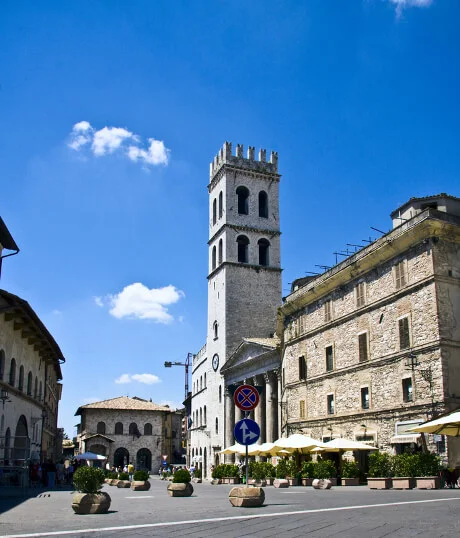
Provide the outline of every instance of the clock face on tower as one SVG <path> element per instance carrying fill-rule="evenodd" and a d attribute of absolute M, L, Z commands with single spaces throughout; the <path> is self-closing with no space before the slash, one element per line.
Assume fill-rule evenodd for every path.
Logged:
<path fill-rule="evenodd" d="M 219 358 L 218 354 L 215 354 L 213 357 L 212 362 L 212 366 L 214 370 L 214 371 L 218 371 L 217 370 L 219 366 Z"/>

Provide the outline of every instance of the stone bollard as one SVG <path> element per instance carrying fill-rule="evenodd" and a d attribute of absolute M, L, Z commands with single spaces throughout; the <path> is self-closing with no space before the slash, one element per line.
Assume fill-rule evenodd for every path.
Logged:
<path fill-rule="evenodd" d="M 131 483 L 131 489 L 134 491 L 147 491 L 149 490 L 151 485 L 149 481 L 134 481 L 134 479 Z"/>
<path fill-rule="evenodd" d="M 273 483 L 273 486 L 276 488 L 288 488 L 289 486 L 289 481 L 286 479 L 275 479 Z"/>
<path fill-rule="evenodd" d="M 313 489 L 331 489 L 332 484 L 330 480 L 328 479 L 314 479 L 312 485 Z"/>
<path fill-rule="evenodd" d="M 257 507 L 262 506 L 265 500 L 265 494 L 263 489 L 259 487 L 233 487 L 229 494 L 229 500 L 233 507 Z"/>
<path fill-rule="evenodd" d="M 174 497 L 188 497 L 192 495 L 194 490 L 191 483 L 174 483 L 170 482 L 167 488 L 169 496 Z"/>

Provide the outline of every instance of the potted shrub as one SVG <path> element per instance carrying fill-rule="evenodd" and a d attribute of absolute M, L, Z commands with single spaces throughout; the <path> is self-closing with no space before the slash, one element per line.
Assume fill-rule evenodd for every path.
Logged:
<path fill-rule="evenodd" d="M 259 487 L 266 487 L 266 468 L 264 462 L 251 462 L 249 465 L 249 475 L 254 479 L 253 482 L 254 486 Z"/>
<path fill-rule="evenodd" d="M 332 486 L 337 486 L 336 469 L 334 463 L 332 460 L 323 459 L 319 459 L 314 465 L 314 469 L 313 473 L 314 475 L 313 479 L 327 479 L 331 481 Z"/>
<path fill-rule="evenodd" d="M 311 486 L 313 481 L 314 475 L 314 462 L 310 461 L 304 461 L 302 465 L 301 472 L 301 481 L 302 485 L 307 486 Z"/>
<path fill-rule="evenodd" d="M 118 482 L 118 473 L 116 472 L 110 472 L 106 475 L 106 479 L 105 481 L 108 485 L 112 486 L 116 486 Z"/>
<path fill-rule="evenodd" d="M 212 474 L 211 474 L 213 481 L 214 484 L 218 484 L 222 483 L 223 475 L 223 465 L 219 464 L 212 470 Z"/>
<path fill-rule="evenodd" d="M 375 451 L 369 455 L 369 471 L 367 480 L 367 484 L 370 489 L 391 489 L 392 481 L 391 477 L 393 473 L 393 456 L 392 456 L 386 452 Z"/>
<path fill-rule="evenodd" d="M 224 474 L 225 483 L 232 484 L 239 484 L 239 469 L 237 465 L 232 464 L 229 464 L 225 465 L 225 476 Z"/>
<path fill-rule="evenodd" d="M 149 474 L 146 470 L 136 470 L 133 475 L 133 480 L 131 483 L 131 489 L 135 491 L 147 491 L 150 489 Z"/>
<path fill-rule="evenodd" d="M 73 496 L 72 503 L 72 508 L 76 514 L 83 514 L 106 513 L 110 507 L 111 499 L 107 493 L 101 491 L 105 477 L 103 470 L 96 467 L 89 467 L 85 466 L 77 469 L 73 476 L 73 484 L 78 492 Z"/>
<path fill-rule="evenodd" d="M 131 484 L 129 480 L 129 474 L 124 472 L 120 472 L 118 475 L 118 480 L 117 487 L 120 488 L 128 488 L 132 485 Z"/>
<path fill-rule="evenodd" d="M 359 467 L 355 461 L 342 461 L 342 467 L 341 482 L 342 486 L 359 486 Z"/>
<path fill-rule="evenodd" d="M 276 472 L 275 468 L 273 464 L 269 462 L 260 462 L 262 463 L 265 469 L 265 478 L 267 485 L 273 485 L 273 482 L 276 476 Z"/>
<path fill-rule="evenodd" d="M 197 468 L 193 474 L 194 476 L 193 481 L 196 483 L 201 483 L 202 481 L 202 470 Z"/>
<path fill-rule="evenodd" d="M 418 455 L 416 454 L 404 453 L 394 456 L 394 468 L 393 466 L 394 474 L 392 484 L 393 489 L 411 489 L 415 487 L 415 477 L 417 473 L 417 469 Z"/>
<path fill-rule="evenodd" d="M 168 484 L 167 490 L 169 495 L 173 497 L 187 497 L 192 495 L 193 491 L 193 487 L 190 482 L 191 482 L 191 476 L 188 470 L 184 469 L 179 469 L 174 473 L 172 482 Z"/>
<path fill-rule="evenodd" d="M 287 460 L 283 459 L 282 459 L 280 460 L 279 460 L 277 465 L 275 469 L 276 469 L 276 478 L 280 479 L 284 479 L 287 477 L 288 473 L 288 465 Z"/>
<path fill-rule="evenodd" d="M 416 471 L 416 487 L 419 489 L 440 489 L 440 473 L 441 465 L 439 456 L 432 453 L 418 453 L 418 462 Z"/>
<path fill-rule="evenodd" d="M 298 486 L 299 484 L 299 476 L 300 476 L 295 459 L 294 458 L 290 458 L 287 462 L 287 473 L 286 478 L 288 479 L 290 487 L 291 486 Z"/>

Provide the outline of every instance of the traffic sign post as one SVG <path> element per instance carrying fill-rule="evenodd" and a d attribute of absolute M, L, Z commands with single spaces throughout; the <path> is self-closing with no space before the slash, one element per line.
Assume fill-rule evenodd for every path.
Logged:
<path fill-rule="evenodd" d="M 233 396 L 234 402 L 237 407 L 246 413 L 246 418 L 243 419 L 236 423 L 234 430 L 234 436 L 237 442 L 246 446 L 245 455 L 246 481 L 246 486 L 248 483 L 248 445 L 256 443 L 260 436 L 260 426 L 255 422 L 247 417 L 248 413 L 257 407 L 260 399 L 258 390 L 251 385 L 244 384 L 236 388 Z"/>

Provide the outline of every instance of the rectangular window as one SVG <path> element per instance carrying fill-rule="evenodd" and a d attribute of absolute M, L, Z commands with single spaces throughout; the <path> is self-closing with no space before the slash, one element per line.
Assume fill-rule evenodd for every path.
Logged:
<path fill-rule="evenodd" d="M 332 371 L 334 367 L 333 348 L 332 344 L 331 346 L 326 347 L 325 351 L 326 357 L 326 371 Z"/>
<path fill-rule="evenodd" d="M 399 325 L 399 332 L 400 350 L 402 350 L 410 348 L 410 337 L 409 320 L 408 316 L 403 318 L 399 319 L 398 323 Z"/>
<path fill-rule="evenodd" d="M 305 358 L 306 357 L 302 356 L 298 358 L 299 372 L 299 380 L 305 380 L 307 376 L 307 370 Z"/>
<path fill-rule="evenodd" d="M 367 387 L 362 387 L 361 390 L 361 408 L 364 409 L 369 409 L 369 388 Z"/>
<path fill-rule="evenodd" d="M 329 300 L 324 303 L 324 316 L 325 322 L 330 322 L 332 319 L 332 304 L 331 300 Z"/>
<path fill-rule="evenodd" d="M 365 304 L 365 284 L 364 282 L 360 282 L 356 287 L 356 304 L 358 308 L 364 306 Z"/>
<path fill-rule="evenodd" d="M 403 397 L 403 401 L 406 402 L 412 402 L 413 400 L 412 380 L 411 378 L 407 378 L 402 380 Z"/>
<path fill-rule="evenodd" d="M 334 396 L 333 394 L 329 394 L 328 396 L 327 394 L 327 412 L 329 415 L 333 415 L 335 411 L 334 400 Z"/>
<path fill-rule="evenodd" d="M 305 400 L 300 400 L 299 405 L 299 418 L 301 419 L 305 419 L 306 413 Z"/>
<path fill-rule="evenodd" d="M 406 272 L 405 268 L 406 266 L 404 260 L 395 265 L 395 285 L 397 290 L 398 290 L 405 286 L 407 282 L 406 277 Z"/>
<path fill-rule="evenodd" d="M 359 360 L 360 362 L 364 362 L 368 360 L 368 342 L 367 333 L 363 333 L 358 335 L 359 343 Z"/>

